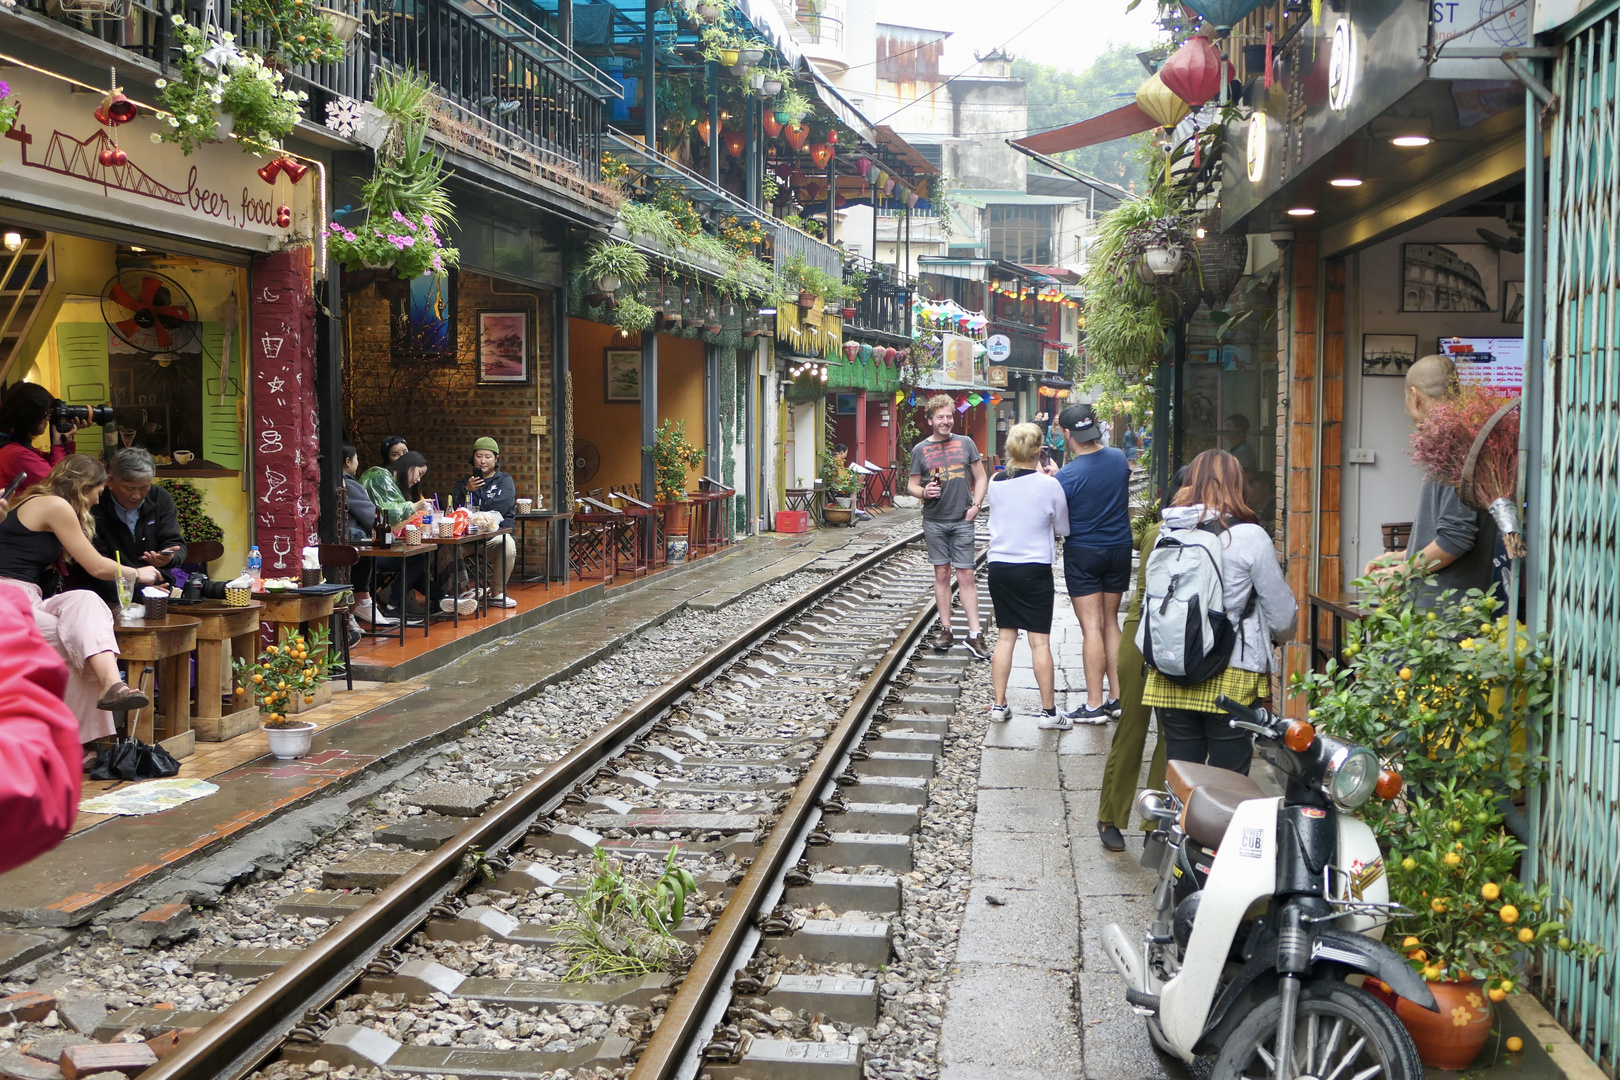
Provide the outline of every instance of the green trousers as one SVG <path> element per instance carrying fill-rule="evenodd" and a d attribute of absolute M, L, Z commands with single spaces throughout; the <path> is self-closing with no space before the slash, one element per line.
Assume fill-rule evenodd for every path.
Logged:
<path fill-rule="evenodd" d="M 1116 726 L 1101 785 L 1098 821 L 1115 825 L 1125 831 L 1129 826 L 1138 787 L 1143 752 L 1152 710 L 1142 703 L 1145 681 L 1142 656 L 1135 643 L 1138 622 L 1133 620 L 1124 624 L 1118 658 L 1120 685 L 1118 693 L 1123 712 Z M 1163 790 L 1166 770 L 1166 750 L 1162 737 L 1156 741 L 1146 787 L 1151 790 Z"/>

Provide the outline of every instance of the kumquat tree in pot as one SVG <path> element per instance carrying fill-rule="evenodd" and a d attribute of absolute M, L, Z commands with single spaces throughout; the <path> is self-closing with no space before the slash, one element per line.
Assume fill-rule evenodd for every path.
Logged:
<path fill-rule="evenodd" d="M 1390 898 L 1409 910 L 1385 932 L 1436 992 L 1439 1014 L 1387 995 L 1430 1068 L 1462 1069 L 1475 1059 L 1492 1029 L 1494 1003 L 1506 999 L 1544 949 L 1571 950 L 1588 959 L 1601 951 L 1565 932 L 1572 906 L 1544 884 L 1533 885 L 1517 877 L 1525 845 L 1508 825 L 1512 817 L 1523 835 L 1529 829 L 1516 805 L 1525 786 L 1540 779 L 1546 760 L 1535 754 L 1527 733 L 1550 700 L 1554 662 L 1520 625 L 1510 629 L 1501 601 L 1479 592 L 1441 594 L 1427 605 L 1417 602 L 1426 587 L 1423 574 L 1403 563 L 1385 574 L 1357 581 L 1366 615 L 1346 627 L 1345 663 L 1330 661 L 1325 672 L 1295 676 L 1294 688 L 1307 694 L 1310 720 L 1321 730 L 1373 748 L 1405 782 L 1400 798 L 1370 802 L 1361 812 L 1379 838 L 1389 878 Z"/>

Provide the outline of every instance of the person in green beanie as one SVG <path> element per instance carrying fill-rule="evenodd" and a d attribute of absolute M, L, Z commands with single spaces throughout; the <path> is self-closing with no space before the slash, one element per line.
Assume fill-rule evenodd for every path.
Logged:
<path fill-rule="evenodd" d="M 1119 825 L 1128 825 L 1134 808 L 1142 756 L 1153 710 L 1142 702 L 1145 685 L 1144 660 L 1136 644 L 1137 629 L 1141 619 L 1147 559 L 1158 537 L 1161 522 L 1153 523 L 1138 546 L 1139 562 L 1136 584 L 1123 626 L 1118 662 L 1122 712 L 1117 724 L 1105 765 L 1099 800 L 1098 829 L 1102 844 L 1108 851 L 1123 852 L 1126 844 Z M 1163 790 L 1168 758 L 1163 738 L 1156 739 L 1146 790 Z M 1181 469 L 1172 481 L 1171 492 L 1179 491 L 1186 469 Z"/>
<path fill-rule="evenodd" d="M 470 462 L 474 472 L 456 482 L 453 495 L 454 502 L 474 510 L 499 513 L 503 529 L 515 525 L 515 483 L 510 474 L 499 470 L 499 448 L 495 439 L 485 436 L 475 441 Z M 516 555 L 516 546 L 511 535 L 492 538 L 486 545 L 486 557 L 494 561 L 496 570 L 491 582 L 498 578 L 499 592 L 491 595 L 490 602 L 494 607 L 515 608 L 518 602 L 507 594 L 507 583 L 511 575 Z"/>

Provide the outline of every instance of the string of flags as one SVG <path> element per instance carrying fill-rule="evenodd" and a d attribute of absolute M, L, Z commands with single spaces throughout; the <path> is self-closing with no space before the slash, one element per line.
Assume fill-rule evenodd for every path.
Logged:
<path fill-rule="evenodd" d="M 933 301 L 918 299 L 913 304 L 914 323 L 919 329 L 960 334 L 977 339 L 985 335 L 989 319 L 981 313 L 967 311 L 952 300 Z"/>
<path fill-rule="evenodd" d="M 969 408 L 988 403 L 992 405 L 999 404 L 1003 399 L 1000 395 L 993 392 L 987 396 L 975 391 L 964 394 L 952 395 L 956 402 L 957 411 L 965 413 Z M 926 394 L 921 399 L 914 393 L 908 394 L 903 391 L 896 391 L 894 398 L 896 405 L 904 403 L 912 407 L 921 407 L 932 394 Z"/>

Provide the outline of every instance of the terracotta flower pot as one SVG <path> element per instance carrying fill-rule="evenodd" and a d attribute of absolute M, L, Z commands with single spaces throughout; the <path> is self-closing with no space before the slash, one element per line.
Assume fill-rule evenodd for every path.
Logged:
<path fill-rule="evenodd" d="M 657 504 L 664 514 L 664 528 L 666 538 L 685 537 L 689 528 L 690 502 L 684 500 Z"/>
<path fill-rule="evenodd" d="M 1369 978 L 1365 987 L 1391 1007 L 1411 1036 L 1424 1066 L 1447 1070 L 1464 1070 L 1475 1060 L 1489 1037 L 1494 1019 L 1494 1009 L 1483 988 L 1472 980 L 1457 982 L 1431 982 L 1427 984 L 1438 1004 L 1438 1012 L 1432 1012 L 1412 1002 L 1382 990 L 1380 984 Z"/>

